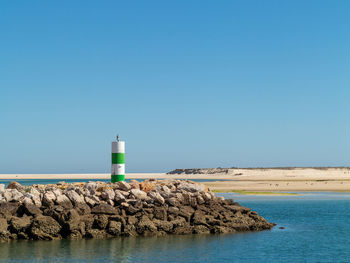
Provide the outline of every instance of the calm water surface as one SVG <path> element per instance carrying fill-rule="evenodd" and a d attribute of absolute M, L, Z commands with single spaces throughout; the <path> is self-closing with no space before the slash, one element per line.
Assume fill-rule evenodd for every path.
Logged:
<path fill-rule="evenodd" d="M 220 235 L 182 236 L 173 236 L 153 238 L 118 238 L 110 240 L 51 241 L 19 242 L 0 244 L 0 262 L 176 262 L 306 262 L 350 262 L 350 194 L 314 193 L 316 194 L 303 194 L 299 196 L 268 197 L 231 194 L 220 194 L 228 198 L 233 198 L 243 205 L 250 207 L 269 220 L 278 224 L 273 230 L 260 232 Z M 279 229 L 280 225 L 286 229 Z"/>

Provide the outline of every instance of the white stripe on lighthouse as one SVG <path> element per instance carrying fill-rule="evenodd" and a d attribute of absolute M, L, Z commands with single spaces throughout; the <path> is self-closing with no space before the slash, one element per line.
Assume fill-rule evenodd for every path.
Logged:
<path fill-rule="evenodd" d="M 112 153 L 125 153 L 125 142 L 123 141 L 119 141 L 115 142 L 112 142 Z"/>
<path fill-rule="evenodd" d="M 113 175 L 125 175 L 125 164 L 112 164 L 111 173 Z"/>

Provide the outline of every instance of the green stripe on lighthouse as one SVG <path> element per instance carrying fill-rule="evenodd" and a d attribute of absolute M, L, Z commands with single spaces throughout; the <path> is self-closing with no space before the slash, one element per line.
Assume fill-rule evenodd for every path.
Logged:
<path fill-rule="evenodd" d="M 125 162 L 125 153 L 112 153 L 112 164 L 124 164 Z"/>
<path fill-rule="evenodd" d="M 123 181 L 125 181 L 125 175 L 111 175 L 111 182 L 113 183 Z"/>

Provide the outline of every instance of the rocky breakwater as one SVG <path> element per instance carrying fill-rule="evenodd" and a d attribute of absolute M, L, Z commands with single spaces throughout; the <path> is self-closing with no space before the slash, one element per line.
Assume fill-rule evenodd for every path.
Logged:
<path fill-rule="evenodd" d="M 136 181 L 130 183 L 122 182 L 115 183 L 93 182 L 68 184 L 63 182 L 52 185 L 43 185 L 23 186 L 13 181 L 5 190 L 5 185 L 0 184 L 0 240 L 5 241 L 21 239 L 40 240 L 49 240 L 65 238 L 75 239 L 88 238 L 106 238 L 120 236 L 146 236 L 176 234 L 230 233 L 238 231 L 253 231 L 271 229 L 274 224 L 268 222 L 251 209 L 241 206 L 232 200 L 216 196 L 202 185 L 190 181 L 170 180 L 157 181 L 153 180 L 148 180 L 140 183 Z"/>

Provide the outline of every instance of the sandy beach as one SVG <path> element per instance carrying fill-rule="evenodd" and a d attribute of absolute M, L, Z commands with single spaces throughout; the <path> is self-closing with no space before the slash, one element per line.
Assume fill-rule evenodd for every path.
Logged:
<path fill-rule="evenodd" d="M 226 191 L 232 191 L 236 190 L 241 191 L 304 191 L 350 191 L 350 169 L 346 168 L 285 168 L 281 169 L 275 168 L 271 169 L 267 168 L 249 168 L 247 169 L 232 169 L 229 173 L 207 174 L 183 174 L 169 175 L 165 173 L 130 173 L 126 174 L 126 178 L 131 179 L 151 179 L 149 178 L 162 179 L 166 178 L 173 179 L 188 179 L 203 180 L 208 179 L 208 182 L 203 181 L 211 190 Z M 74 179 L 110 179 L 110 174 L 104 173 L 99 174 L 0 174 L 0 179 L 14 180 L 23 179 L 57 179 L 61 180 Z"/>

